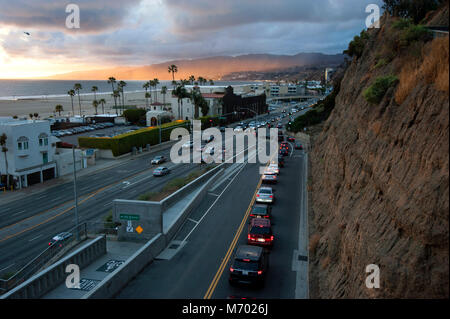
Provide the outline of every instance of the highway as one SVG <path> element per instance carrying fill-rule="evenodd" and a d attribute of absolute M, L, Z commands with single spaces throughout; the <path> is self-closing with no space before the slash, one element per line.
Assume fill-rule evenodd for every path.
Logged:
<path fill-rule="evenodd" d="M 117 298 L 156 298 L 169 299 L 178 298 L 182 299 L 239 298 L 308 298 L 307 267 L 307 259 L 303 263 L 300 259 L 307 257 L 307 210 L 305 205 L 306 167 L 307 155 L 301 150 L 293 150 L 292 146 L 285 167 L 281 169 L 278 184 L 274 185 L 276 200 L 272 211 L 274 224 L 273 228 L 275 239 L 270 255 L 270 266 L 265 286 L 262 290 L 243 286 L 234 287 L 229 285 L 228 280 L 229 268 L 235 251 L 238 246 L 246 243 L 249 210 L 254 200 L 255 193 L 260 185 L 259 164 L 244 163 L 219 187 L 210 193 L 202 203 L 191 215 L 174 239 L 186 243 L 171 259 L 156 259 L 120 292 Z"/>
<path fill-rule="evenodd" d="M 73 192 L 73 182 L 68 182 L 57 186 L 50 187 L 43 192 L 29 195 L 18 200 L 3 204 L 0 213 L 0 273 L 12 272 L 16 271 L 46 248 L 51 237 L 60 232 L 66 231 L 75 225 Z M 137 157 L 117 166 L 102 170 L 91 175 L 78 178 L 77 183 L 80 222 L 102 222 L 102 218 L 111 210 L 112 201 L 117 198 L 126 199 L 136 199 L 140 194 L 150 191 L 157 191 L 170 179 L 186 175 L 200 166 L 196 164 L 178 164 L 166 163 L 172 170 L 171 174 L 158 179 L 151 175 L 152 171 L 149 165 L 150 159 L 157 155 L 169 156 L 170 149 L 154 154 Z M 252 165 L 248 164 L 242 169 L 241 174 L 250 173 Z M 274 115 L 259 116 L 260 121 Z M 252 169 L 257 173 L 256 166 Z"/>

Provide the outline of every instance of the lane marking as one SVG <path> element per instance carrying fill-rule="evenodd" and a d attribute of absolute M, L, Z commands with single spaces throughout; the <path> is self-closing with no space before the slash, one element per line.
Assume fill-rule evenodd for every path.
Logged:
<path fill-rule="evenodd" d="M 200 221 L 195 221 L 194 219 L 188 218 L 186 219 L 196 224 L 200 223 L 198 222 Z"/>
<path fill-rule="evenodd" d="M 16 213 L 12 214 L 12 216 L 15 216 L 26 212 L 26 210 L 22 210 L 24 211 L 20 211 Z"/>
<path fill-rule="evenodd" d="M 12 264 L 2 269 L 0 269 L 0 273 L 1 272 L 15 265 L 15 263 Z"/>
<path fill-rule="evenodd" d="M 42 234 L 41 234 L 37 236 L 32 239 L 29 240 L 29 242 L 33 241 L 41 237 L 42 236 L 44 235 Z"/>

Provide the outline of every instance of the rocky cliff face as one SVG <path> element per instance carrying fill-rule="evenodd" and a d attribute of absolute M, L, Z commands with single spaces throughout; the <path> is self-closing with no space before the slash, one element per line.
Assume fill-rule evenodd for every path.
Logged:
<path fill-rule="evenodd" d="M 361 93 L 378 75 L 398 74 L 406 62 L 403 56 L 397 56 L 389 63 L 381 68 L 374 68 L 381 45 L 389 31 L 389 20 L 385 19 L 381 29 L 373 31 L 361 57 L 353 60 L 345 72 L 334 110 L 324 124 L 322 132 L 313 138 L 310 160 L 310 288 L 312 298 L 449 298 L 449 160 L 449 91 L 436 90 L 435 84 L 419 79 L 405 100 L 399 105 L 395 100 L 395 86 L 389 89 L 379 104 L 368 104 Z M 370 264 L 377 264 L 380 269 L 380 289 L 368 289 L 365 284 L 367 275 L 366 266 Z"/>

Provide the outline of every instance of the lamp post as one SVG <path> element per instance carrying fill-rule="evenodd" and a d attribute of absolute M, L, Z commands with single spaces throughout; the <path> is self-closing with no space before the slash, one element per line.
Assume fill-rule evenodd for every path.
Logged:
<path fill-rule="evenodd" d="M 72 146 L 73 164 L 73 168 L 74 184 L 74 188 L 75 208 L 75 213 L 76 233 L 77 239 L 79 242 L 79 227 L 78 208 L 78 199 L 77 194 L 76 175 L 76 169 L 75 152 L 75 148 L 76 147 Z"/>

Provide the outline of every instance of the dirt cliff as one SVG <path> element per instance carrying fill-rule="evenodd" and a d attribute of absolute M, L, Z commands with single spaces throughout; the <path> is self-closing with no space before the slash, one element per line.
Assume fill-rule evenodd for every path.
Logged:
<path fill-rule="evenodd" d="M 314 298 L 449 298 L 449 97 L 448 88 L 448 37 L 413 45 L 381 62 L 379 58 L 387 54 L 394 18 L 384 17 L 380 29 L 370 31 L 362 56 L 353 59 L 345 71 L 333 111 L 318 134 L 312 137 L 309 177 L 310 203 L 310 296 Z M 380 103 L 368 103 L 362 93 L 378 77 L 388 74 L 399 75 L 399 83 L 389 88 Z M 370 289 L 366 287 L 366 267 L 369 263 L 380 267 L 380 288 Z M 446 74 L 446 83 L 442 73 Z"/>

